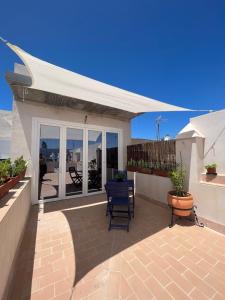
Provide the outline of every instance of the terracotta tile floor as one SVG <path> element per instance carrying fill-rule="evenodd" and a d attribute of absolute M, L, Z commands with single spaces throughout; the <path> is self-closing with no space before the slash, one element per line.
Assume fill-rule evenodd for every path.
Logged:
<path fill-rule="evenodd" d="M 140 199 L 136 199 L 135 219 L 131 221 L 130 232 L 115 230 L 107 232 L 108 219 L 105 215 L 105 195 L 94 196 L 46 204 L 43 211 L 38 212 L 38 207 L 33 207 L 20 250 L 13 281 L 10 291 L 10 299 L 16 300 L 25 299 L 39 299 L 43 300 L 54 299 L 66 299 L 104 300 L 123 299 L 131 300 L 138 299 L 203 299 L 225 299 L 225 237 L 205 228 L 181 224 L 175 225 L 172 229 L 168 229 L 169 214 L 167 210 Z"/>

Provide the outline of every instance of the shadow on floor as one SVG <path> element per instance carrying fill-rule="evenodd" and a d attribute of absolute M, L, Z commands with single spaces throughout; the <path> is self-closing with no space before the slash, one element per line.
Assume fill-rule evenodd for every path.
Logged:
<path fill-rule="evenodd" d="M 52 286 L 54 283 L 51 277 L 56 266 L 60 268 L 64 267 L 64 262 L 68 265 L 71 279 L 70 284 L 70 296 L 63 298 L 64 300 L 70 299 L 75 287 L 75 296 L 77 286 L 89 277 L 94 275 L 93 271 L 100 266 L 107 270 L 112 259 L 119 254 L 124 255 L 129 255 L 129 249 L 133 246 L 155 235 L 164 229 L 168 227 L 170 216 L 170 211 L 140 198 L 136 198 L 135 214 L 135 218 L 131 220 L 129 233 L 124 230 L 114 230 L 108 231 L 108 226 L 109 218 L 105 216 L 106 208 L 106 196 L 103 194 L 48 203 L 44 205 L 44 213 L 40 215 L 38 206 L 32 207 L 17 261 L 16 269 L 9 299 L 32 299 L 31 295 L 38 288 L 34 285 L 38 284 L 35 276 L 39 276 L 41 282 L 45 275 L 34 273 L 34 266 L 39 268 L 40 261 L 40 257 L 45 256 L 40 266 L 40 271 L 47 271 L 44 269 L 50 267 L 47 263 L 50 257 L 54 256 L 53 251 L 54 247 L 63 254 L 63 260 L 57 261 L 53 261 L 50 265 L 53 271 L 50 270 L 48 279 Z M 41 246 L 54 242 L 53 237 L 59 235 L 60 239 L 67 238 L 72 245 L 68 252 L 60 248 L 62 244 L 58 246 L 49 245 L 48 250 Z M 96 284 L 104 284 L 104 274 L 101 273 L 99 282 Z M 40 238 L 45 241 L 40 243 Z M 66 279 L 62 276 L 60 280 Z M 46 298 L 42 296 L 43 300 Z"/>
<path fill-rule="evenodd" d="M 70 201 L 58 202 L 45 205 L 45 213 L 49 212 L 59 210 L 64 214 L 69 225 L 72 236 L 75 256 L 75 269 L 74 286 L 90 271 L 97 266 L 108 260 L 117 254 L 148 237 L 162 230 L 168 226 L 170 216 L 168 210 L 149 203 L 142 199 L 137 199 L 135 210 L 135 218 L 131 220 L 129 234 L 124 230 L 118 230 L 114 229 L 108 232 L 108 225 L 109 219 L 105 215 L 106 208 L 105 195 L 96 195 L 91 197 L 87 197 Z"/>

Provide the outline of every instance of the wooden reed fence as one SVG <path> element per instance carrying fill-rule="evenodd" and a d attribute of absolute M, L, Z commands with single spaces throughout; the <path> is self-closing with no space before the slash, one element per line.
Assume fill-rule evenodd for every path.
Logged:
<path fill-rule="evenodd" d="M 153 141 L 146 143 L 134 145 L 127 146 L 127 165 L 128 169 L 137 168 L 159 170 L 163 170 L 170 171 L 176 167 L 176 149 L 175 140 L 171 140 L 167 141 Z"/>

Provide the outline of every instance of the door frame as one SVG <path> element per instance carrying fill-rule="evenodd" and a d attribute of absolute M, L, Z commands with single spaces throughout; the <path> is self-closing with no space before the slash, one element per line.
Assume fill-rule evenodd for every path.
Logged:
<path fill-rule="evenodd" d="M 123 130 L 119 128 L 110 127 L 106 126 L 102 126 L 91 124 L 84 124 L 80 123 L 63 121 L 45 118 L 32 117 L 32 133 L 31 162 L 32 178 L 31 195 L 32 203 L 36 204 L 42 202 L 40 201 L 47 202 L 56 201 L 65 199 L 74 198 L 99 194 L 104 192 L 104 185 L 106 181 L 106 132 L 118 133 L 118 169 L 123 169 Z M 40 125 L 55 126 L 59 127 L 60 131 L 60 149 L 61 153 L 59 161 L 59 195 L 57 198 L 42 200 L 38 200 L 38 191 L 39 169 L 39 160 L 40 138 Z M 84 177 L 82 194 L 77 195 L 65 196 L 65 179 L 66 163 L 65 165 L 66 157 L 66 128 L 70 128 L 79 129 L 83 130 L 83 167 Z M 102 132 L 102 191 L 88 193 L 88 184 L 87 180 L 88 176 L 88 168 L 87 164 L 88 158 L 88 130 L 94 130 Z"/>

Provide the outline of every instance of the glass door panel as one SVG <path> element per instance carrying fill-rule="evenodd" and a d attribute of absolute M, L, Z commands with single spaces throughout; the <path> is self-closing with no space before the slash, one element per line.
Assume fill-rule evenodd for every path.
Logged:
<path fill-rule="evenodd" d="M 106 132 L 106 177 L 107 181 L 113 179 L 114 170 L 118 170 L 118 133 L 108 132 Z"/>
<path fill-rule="evenodd" d="M 38 198 L 43 200 L 46 199 L 50 199 L 59 197 L 59 176 L 60 146 L 60 128 L 56 126 L 40 125 L 40 138 L 39 161 L 39 179 Z"/>
<path fill-rule="evenodd" d="M 100 131 L 88 130 L 88 193 L 100 191 L 102 190 L 102 132 Z"/>
<path fill-rule="evenodd" d="M 66 169 L 65 184 L 65 188 L 66 196 L 78 195 L 83 193 L 83 129 L 67 128 L 66 131 Z"/>

